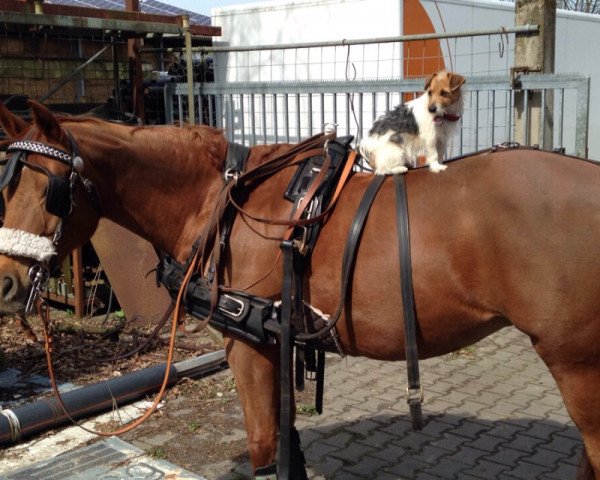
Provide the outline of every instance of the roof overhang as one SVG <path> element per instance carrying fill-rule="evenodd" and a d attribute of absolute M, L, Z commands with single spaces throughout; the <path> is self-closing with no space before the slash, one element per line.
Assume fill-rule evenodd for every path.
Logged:
<path fill-rule="evenodd" d="M 34 3 L 16 0 L 0 0 L 0 23 L 8 25 L 20 26 L 40 26 L 63 30 L 118 34 L 122 37 L 129 38 L 139 37 L 149 34 L 160 34 L 183 35 L 185 31 L 181 16 L 158 15 L 136 12 L 79 7 L 42 3 L 43 13 L 35 13 Z M 201 36 L 206 37 L 221 36 L 221 27 L 198 25 L 190 25 L 190 33 L 194 36 Z"/>

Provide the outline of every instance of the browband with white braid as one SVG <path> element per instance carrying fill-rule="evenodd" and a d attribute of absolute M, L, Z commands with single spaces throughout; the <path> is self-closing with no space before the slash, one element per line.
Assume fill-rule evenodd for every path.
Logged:
<path fill-rule="evenodd" d="M 36 235 L 25 231 L 9 228 L 0 228 L 0 253 L 11 256 L 20 256 L 34 259 L 40 261 L 48 261 L 52 256 L 56 254 L 56 250 L 52 241 L 48 238 Z"/>

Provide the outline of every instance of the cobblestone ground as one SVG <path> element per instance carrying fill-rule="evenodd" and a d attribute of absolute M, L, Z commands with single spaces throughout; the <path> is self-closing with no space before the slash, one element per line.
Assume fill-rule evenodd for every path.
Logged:
<path fill-rule="evenodd" d="M 461 352 L 421 362 L 422 381 L 425 393 L 424 414 L 427 424 L 421 432 L 413 433 L 404 394 L 406 379 L 405 364 L 381 362 L 358 358 L 344 359 L 327 367 L 324 414 L 320 416 L 301 416 L 297 420 L 311 479 L 340 480 L 366 479 L 389 480 L 470 480 L 537 479 L 562 480 L 575 478 L 577 464 L 582 449 L 581 438 L 566 412 L 554 381 L 524 335 L 509 327 Z M 234 468 L 236 473 L 217 476 L 220 480 L 242 478 L 250 473 L 248 466 L 222 464 L 216 467 L 222 472 Z"/>

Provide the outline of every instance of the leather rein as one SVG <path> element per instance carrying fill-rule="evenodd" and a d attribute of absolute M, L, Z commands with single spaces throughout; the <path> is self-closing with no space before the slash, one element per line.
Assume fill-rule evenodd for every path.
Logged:
<path fill-rule="evenodd" d="M 70 133 L 66 132 L 71 145 L 71 154 L 60 149 L 26 139 L 11 143 L 7 150 L 11 155 L 0 178 L 0 191 L 9 184 L 19 168 L 26 166 L 46 175 L 49 180 L 46 196 L 46 208 L 50 214 L 60 217 L 51 241 L 55 253 L 61 236 L 63 223 L 72 212 L 74 205 L 73 198 L 76 184 L 81 183 L 98 212 L 100 213 L 99 201 L 92 183 L 82 175 L 84 164 L 77 145 Z M 123 434 L 138 426 L 154 412 L 161 401 L 168 386 L 170 369 L 172 365 L 177 326 L 181 316 L 180 299 L 175 306 L 167 357 L 165 375 L 160 390 L 153 403 L 142 416 L 122 428 L 107 432 L 99 431 L 85 427 L 75 420 L 68 411 L 59 391 L 52 362 L 53 345 L 52 334 L 52 323 L 50 319 L 49 306 L 42 295 L 50 276 L 49 259 L 42 260 L 36 255 L 19 253 L 19 256 L 26 256 L 37 261 L 30 269 L 28 274 L 32 284 L 28 301 L 25 310 L 25 315 L 36 310 L 40 318 L 44 335 L 44 348 L 49 377 L 56 398 L 66 417 L 75 425 L 90 433 L 101 436 L 110 436 Z M 70 167 L 68 181 L 53 174 L 43 166 L 31 163 L 27 159 L 28 153 L 35 153 L 60 162 Z M 15 255 L 12 251 L 0 250 L 0 254 Z M 32 237 L 36 237 L 26 232 L 20 232 Z M 158 325 L 152 333 L 158 333 Z M 168 317 L 168 313 L 163 317 L 164 321 Z M 168 312 L 174 310 L 170 305 Z M 161 320 L 160 327 L 165 324 Z"/>

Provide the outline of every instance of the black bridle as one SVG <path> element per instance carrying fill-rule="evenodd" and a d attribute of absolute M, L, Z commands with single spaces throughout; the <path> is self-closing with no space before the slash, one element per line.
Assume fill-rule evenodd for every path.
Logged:
<path fill-rule="evenodd" d="M 46 188 L 45 201 L 46 210 L 51 214 L 59 218 L 56 228 L 51 238 L 52 245 L 56 248 L 61 237 L 63 224 L 72 211 L 74 206 L 75 185 L 79 179 L 92 199 L 97 198 L 93 193 L 93 184 L 81 174 L 84 166 L 77 144 L 71 135 L 67 131 L 67 136 L 71 146 L 71 154 L 65 151 L 27 138 L 13 142 L 7 148 L 8 158 L 3 162 L 4 168 L 0 177 L 0 192 L 6 188 L 25 165 L 35 171 L 42 173 L 48 177 L 48 184 Z M 39 300 L 50 276 L 49 260 L 39 260 L 33 257 L 37 262 L 30 269 L 28 273 L 32 286 L 26 308 L 25 313 L 31 312 L 35 302 Z M 66 177 L 55 175 L 42 165 L 31 163 L 27 158 L 32 152 L 60 162 L 70 168 Z"/>

